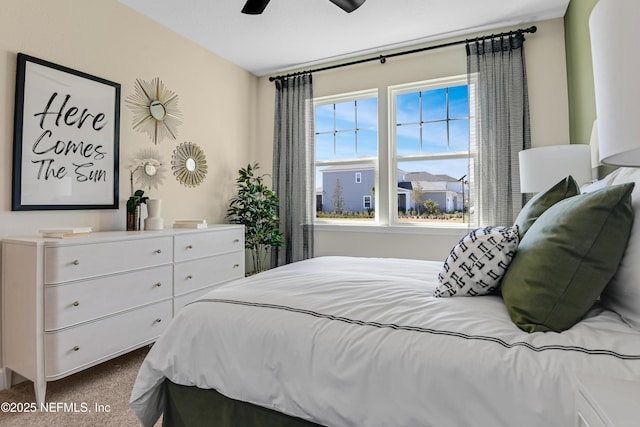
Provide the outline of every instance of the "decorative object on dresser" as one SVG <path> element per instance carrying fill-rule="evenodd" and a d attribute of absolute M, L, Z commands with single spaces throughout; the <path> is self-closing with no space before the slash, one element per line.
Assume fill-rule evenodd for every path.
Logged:
<path fill-rule="evenodd" d="M 194 220 L 176 220 L 174 223 L 173 227 L 176 228 L 199 229 L 208 227 L 207 222 L 206 220 L 202 219 L 198 219 Z"/>
<path fill-rule="evenodd" d="M 120 84 L 79 71 L 20 53 L 17 56 L 17 66 L 15 100 L 12 211 L 29 210 L 118 209 Z"/>
<path fill-rule="evenodd" d="M 195 187 L 199 185 L 204 181 L 207 171 L 207 162 L 203 150 L 197 145 L 191 142 L 184 142 L 174 150 L 171 161 L 173 173 L 177 180 L 184 185 L 188 187 Z"/>
<path fill-rule="evenodd" d="M 160 79 L 157 77 L 149 82 L 140 79 L 136 79 L 135 86 L 135 93 L 126 98 L 126 102 L 133 113 L 133 128 L 140 132 L 147 133 L 156 145 L 165 138 L 175 140 L 177 137 L 177 127 L 182 124 L 181 118 L 182 116 L 178 108 L 178 95 L 174 92 L 168 89 Z"/>
<path fill-rule="evenodd" d="M 212 225 L 206 230 L 162 230 L 157 233 L 95 232 L 83 239 L 6 238 L 2 244 L 2 341 L 5 383 L 10 385 L 12 370 L 33 381 L 38 404 L 45 400 L 46 383 L 69 375 L 155 341 L 168 322 L 182 307 L 220 284 L 244 276 L 244 260 L 243 227 L 234 225 Z"/>
<path fill-rule="evenodd" d="M 251 251 L 253 266 L 253 272 L 258 273 L 268 269 L 267 258 L 270 248 L 284 245 L 283 236 L 279 229 L 279 218 L 276 213 L 279 202 L 277 194 L 264 183 L 264 178 L 268 174 L 258 175 L 254 173 L 260 168 L 258 162 L 238 170 L 238 178 L 236 179 L 237 195 L 231 199 L 226 218 L 232 223 L 245 225 L 245 247 Z"/>
<path fill-rule="evenodd" d="M 92 231 L 92 227 L 56 227 L 54 228 L 50 228 L 40 229 L 39 231 L 42 235 L 43 238 L 67 238 L 84 237 L 89 236 Z"/>
<path fill-rule="evenodd" d="M 148 197 L 144 196 L 144 190 L 137 190 L 134 192 L 132 192 L 132 196 L 127 200 L 126 207 L 126 231 L 135 231 L 140 230 L 140 205 L 147 202 Z"/>
<path fill-rule="evenodd" d="M 147 207 L 148 215 L 144 222 L 144 230 L 161 230 L 164 228 L 164 224 L 163 220 L 161 216 L 161 200 L 157 199 L 147 199 Z"/>

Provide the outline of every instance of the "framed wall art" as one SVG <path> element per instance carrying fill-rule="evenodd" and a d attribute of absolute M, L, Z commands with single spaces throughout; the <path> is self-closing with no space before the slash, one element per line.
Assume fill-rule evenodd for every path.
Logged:
<path fill-rule="evenodd" d="M 17 58 L 14 128 L 12 210 L 118 209 L 119 160 L 120 84 L 20 53 Z"/>

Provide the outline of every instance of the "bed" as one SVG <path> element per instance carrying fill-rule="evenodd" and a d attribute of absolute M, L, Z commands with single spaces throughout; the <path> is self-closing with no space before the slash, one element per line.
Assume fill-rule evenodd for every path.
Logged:
<path fill-rule="evenodd" d="M 443 263 L 408 259 L 345 257 L 320 257 L 284 266 L 227 284 L 212 291 L 180 311 L 150 351 L 142 365 L 131 395 L 131 407 L 144 425 L 152 426 L 164 411 L 164 425 L 279 426 L 321 425 L 326 426 L 575 426 L 575 377 L 585 374 L 621 378 L 640 378 L 640 330 L 627 316 L 611 309 L 614 303 L 595 301 L 577 323 L 562 332 L 528 333 L 515 325 L 502 295 L 490 294 L 479 297 L 435 298 Z M 629 258 L 640 246 L 640 234 L 632 231 L 623 263 L 626 269 L 636 268 Z M 622 172 L 596 186 L 603 187 L 638 178 L 636 172 Z M 640 289 L 638 276 L 623 286 Z M 637 295 L 633 289 L 625 304 Z"/>

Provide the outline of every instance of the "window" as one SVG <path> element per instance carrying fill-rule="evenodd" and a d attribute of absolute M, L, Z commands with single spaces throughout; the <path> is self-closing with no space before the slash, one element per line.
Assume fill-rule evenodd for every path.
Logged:
<path fill-rule="evenodd" d="M 462 226 L 469 222 L 470 194 L 469 153 L 473 135 L 473 111 L 470 107 L 467 75 L 450 78 L 387 87 L 388 104 L 378 105 L 378 89 L 315 99 L 315 131 L 316 223 L 363 224 L 429 226 Z M 378 117 L 388 123 L 388 130 L 378 135 Z M 381 170 L 386 176 L 379 176 Z"/>
<path fill-rule="evenodd" d="M 373 90 L 325 98 L 315 100 L 315 139 L 316 219 L 323 221 L 375 221 L 375 213 L 373 203 L 373 195 L 376 184 L 378 149 L 378 112 L 377 91 Z M 368 206 L 366 200 L 368 196 Z"/>
<path fill-rule="evenodd" d="M 466 77 L 462 77 L 400 86 L 390 88 L 391 138 L 391 170 L 397 171 L 397 180 L 390 179 L 391 204 L 398 207 L 389 220 L 394 223 L 459 224 L 468 222 L 469 194 L 469 151 L 471 115 L 469 105 L 469 94 Z M 397 185 L 397 190 L 393 189 L 394 181 Z"/>
<path fill-rule="evenodd" d="M 372 209 L 372 205 L 371 200 L 372 202 L 371 196 L 367 195 L 363 196 L 363 208 L 366 209 Z"/>

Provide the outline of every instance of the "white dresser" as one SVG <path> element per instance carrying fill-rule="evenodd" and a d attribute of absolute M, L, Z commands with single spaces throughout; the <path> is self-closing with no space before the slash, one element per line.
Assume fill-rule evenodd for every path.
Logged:
<path fill-rule="evenodd" d="M 2 331 L 5 384 L 11 385 L 11 371 L 16 372 L 33 381 L 38 404 L 44 401 L 47 381 L 56 380 L 153 342 L 182 307 L 216 286 L 244 275 L 244 228 L 239 225 L 211 225 L 206 229 L 171 229 L 158 231 L 114 232 L 96 232 L 87 237 L 56 239 L 21 237 L 3 239 L 2 251 Z"/>

